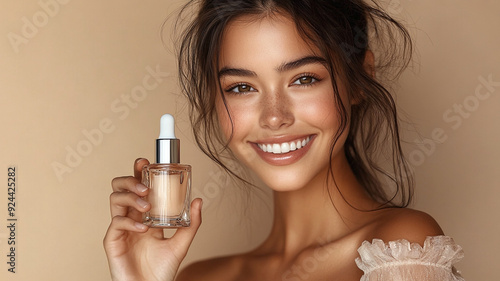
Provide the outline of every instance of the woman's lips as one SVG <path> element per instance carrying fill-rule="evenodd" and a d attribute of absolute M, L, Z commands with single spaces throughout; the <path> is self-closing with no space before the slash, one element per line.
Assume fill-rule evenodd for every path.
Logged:
<path fill-rule="evenodd" d="M 272 165 L 279 166 L 289 165 L 295 163 L 300 159 L 306 154 L 315 138 L 315 134 L 303 137 L 297 138 L 291 141 L 281 141 L 279 142 L 265 141 L 257 143 L 252 143 L 252 145 L 256 151 L 259 156 L 266 162 Z"/>

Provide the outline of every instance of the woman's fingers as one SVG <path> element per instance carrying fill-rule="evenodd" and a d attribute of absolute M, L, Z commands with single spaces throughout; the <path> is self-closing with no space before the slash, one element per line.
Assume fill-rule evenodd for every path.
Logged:
<path fill-rule="evenodd" d="M 142 168 L 147 165 L 149 165 L 149 160 L 142 158 L 137 158 L 134 163 L 134 176 L 129 176 L 117 177 L 112 180 L 112 188 L 114 192 L 120 192 L 125 191 L 137 193 L 138 195 L 142 196 L 146 195 L 148 189 L 141 183 L 142 175 Z"/>
<path fill-rule="evenodd" d="M 144 185 L 140 184 L 136 178 L 129 176 L 127 177 L 122 177 L 114 178 L 112 182 L 112 187 L 114 192 L 110 196 L 110 209 L 112 217 L 117 216 L 125 216 L 129 215 L 130 209 L 134 210 L 136 214 L 133 217 L 137 218 L 140 213 L 147 211 L 151 206 L 141 198 L 147 195 L 149 190 Z"/>
<path fill-rule="evenodd" d="M 136 194 L 131 192 L 113 192 L 110 196 L 110 208 L 112 217 L 119 216 L 127 216 L 129 212 L 129 208 L 131 207 L 135 209 L 141 213 L 148 211 L 151 207 L 149 203 L 140 197 Z"/>
<path fill-rule="evenodd" d="M 141 183 L 141 175 L 142 167 L 149 164 L 149 160 L 142 158 L 137 158 L 134 163 L 134 177 L 130 176 L 126 176 L 114 178 L 111 183 L 113 192 L 110 196 L 110 209 L 112 217 L 119 216 L 128 216 L 135 219 L 139 219 L 141 213 L 148 211 L 151 207 L 150 204 L 140 197 L 144 197 L 149 193 L 149 189 Z"/>
<path fill-rule="evenodd" d="M 134 177 L 140 181 L 142 180 L 142 171 L 143 167 L 150 164 L 148 160 L 143 158 L 139 158 L 135 160 L 134 165 Z"/>
<path fill-rule="evenodd" d="M 197 232 L 202 222 L 201 211 L 203 203 L 201 198 L 197 198 L 192 201 L 191 206 L 191 222 L 190 227 L 179 228 L 176 232 L 171 238 L 172 244 L 181 252 L 183 256 L 187 253 L 187 251 Z"/>
<path fill-rule="evenodd" d="M 142 184 L 137 178 L 130 176 L 126 176 L 122 177 L 118 177 L 113 179 L 111 184 L 112 186 L 113 192 L 131 192 L 135 193 L 140 196 L 144 196 L 146 195 L 148 190 L 147 187 Z"/>
<path fill-rule="evenodd" d="M 130 218 L 121 216 L 114 216 L 112 221 L 107 231 L 104 241 L 104 245 L 109 245 L 109 243 L 120 239 L 124 235 L 128 232 L 136 232 L 143 233 L 148 230 L 148 226 L 141 223 L 137 222 Z"/>

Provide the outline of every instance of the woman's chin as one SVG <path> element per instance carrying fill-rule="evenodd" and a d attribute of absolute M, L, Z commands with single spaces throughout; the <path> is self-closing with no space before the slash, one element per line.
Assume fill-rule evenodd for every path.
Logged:
<path fill-rule="evenodd" d="M 303 187 L 307 185 L 304 177 L 290 176 L 286 177 L 272 176 L 268 175 L 264 176 L 258 175 L 259 179 L 268 187 L 272 190 L 278 192 L 289 192 L 299 190 L 303 188 Z"/>

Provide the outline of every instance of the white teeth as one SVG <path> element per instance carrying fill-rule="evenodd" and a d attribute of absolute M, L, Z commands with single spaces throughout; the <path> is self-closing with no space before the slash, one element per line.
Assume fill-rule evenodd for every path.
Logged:
<path fill-rule="evenodd" d="M 294 151 L 300 149 L 306 145 L 310 140 L 310 137 L 305 138 L 305 139 L 297 141 L 281 143 L 281 144 L 276 143 L 274 144 L 258 144 L 258 146 L 262 151 L 270 153 L 279 154 L 287 153 L 291 151 Z"/>
<path fill-rule="evenodd" d="M 290 147 L 289 143 L 282 143 L 281 146 L 281 153 L 286 153 L 290 151 Z"/>
<path fill-rule="evenodd" d="M 278 144 L 273 144 L 272 148 L 272 152 L 276 154 L 281 153 L 281 146 Z"/>

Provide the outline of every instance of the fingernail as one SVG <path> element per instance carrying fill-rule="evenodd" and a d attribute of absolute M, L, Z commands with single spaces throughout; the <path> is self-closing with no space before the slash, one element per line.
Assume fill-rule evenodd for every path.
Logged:
<path fill-rule="evenodd" d="M 136 188 L 140 193 L 141 191 L 141 193 L 146 191 L 148 189 L 145 185 L 138 183 L 140 184 L 136 184 Z"/>
<path fill-rule="evenodd" d="M 141 206 L 142 208 L 146 208 L 147 207 L 149 203 L 141 198 L 137 198 L 136 200 L 137 204 Z"/>
<path fill-rule="evenodd" d="M 137 229 L 144 230 L 146 227 L 147 226 L 143 224 L 138 222 L 135 222 L 135 226 Z"/>

